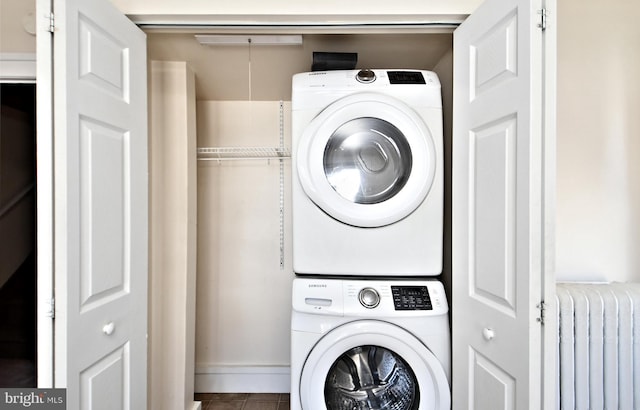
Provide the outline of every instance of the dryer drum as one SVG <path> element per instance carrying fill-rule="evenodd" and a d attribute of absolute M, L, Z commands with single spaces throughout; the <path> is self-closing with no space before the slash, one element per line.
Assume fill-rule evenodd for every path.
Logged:
<path fill-rule="evenodd" d="M 324 171 L 328 181 L 334 190 L 344 198 L 352 202 L 362 204 L 374 204 L 382 202 L 396 195 L 405 185 L 411 173 L 412 161 L 411 149 L 404 134 L 392 124 L 379 118 L 361 117 L 349 121 L 342 125 L 331 135 L 325 148 L 323 161 Z"/>
<path fill-rule="evenodd" d="M 417 379 L 409 365 L 397 354 L 383 347 L 368 345 L 353 348 L 339 357 L 330 369 L 325 384 L 325 401 L 328 410 L 417 410 L 419 403 L 419 391 Z"/>

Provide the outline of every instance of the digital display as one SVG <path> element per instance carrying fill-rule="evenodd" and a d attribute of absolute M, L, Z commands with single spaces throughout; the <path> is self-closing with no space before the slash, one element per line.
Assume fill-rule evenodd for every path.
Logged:
<path fill-rule="evenodd" d="M 395 310 L 431 310 L 433 309 L 427 287 L 425 286 L 391 286 L 391 287 Z"/>
<path fill-rule="evenodd" d="M 387 73 L 389 80 L 390 84 L 426 84 L 423 74 L 421 72 L 409 71 L 389 71 Z"/>

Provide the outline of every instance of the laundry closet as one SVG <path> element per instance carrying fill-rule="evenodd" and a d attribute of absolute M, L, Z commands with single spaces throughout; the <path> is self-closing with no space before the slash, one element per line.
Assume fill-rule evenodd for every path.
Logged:
<path fill-rule="evenodd" d="M 541 391 L 553 391 L 541 359 L 542 334 L 538 291 L 548 295 L 546 250 L 553 244 L 544 242 L 553 195 L 539 197 L 554 176 L 545 148 L 553 152 L 553 95 L 555 32 L 539 2 L 492 0 L 467 17 L 476 5 L 446 8 L 401 4 L 396 15 L 381 6 L 377 16 L 363 15 L 355 4 L 343 19 L 324 15 L 315 7 L 289 10 L 290 5 L 251 5 L 257 15 L 227 14 L 198 17 L 204 10 L 184 5 L 179 11 L 158 7 L 156 16 L 123 6 L 116 11 L 101 1 L 57 4 L 52 43 L 38 36 L 38 68 L 46 72 L 48 60 L 56 61 L 53 72 L 55 121 L 38 119 L 38 137 L 43 158 L 53 157 L 48 141 L 55 141 L 53 169 L 56 197 L 41 196 L 45 211 L 55 211 L 55 238 L 43 233 L 42 260 L 55 256 L 55 282 L 68 292 L 56 300 L 56 351 L 42 361 L 45 377 L 55 372 L 55 384 L 68 386 L 76 403 L 87 376 L 95 378 L 121 363 L 131 369 L 94 387 L 107 393 L 120 383 L 139 407 L 147 382 L 149 406 L 191 407 L 193 392 L 286 391 L 289 384 L 289 337 L 291 269 L 290 176 L 290 87 L 292 74 L 310 70 L 312 51 L 358 52 L 358 68 L 432 69 L 441 77 L 444 111 L 445 226 L 443 283 L 452 302 L 454 395 L 462 404 L 512 395 L 516 386 L 529 386 L 515 398 L 522 405 L 540 400 Z M 201 46 L 194 34 L 302 36 L 302 44 L 262 45 L 248 38 L 243 45 Z M 94 338 L 86 357 L 69 354 L 82 333 Z M 52 6 L 42 0 L 38 15 L 46 15 Z M 44 108 L 52 96 L 44 93 L 37 98 Z M 144 93 L 144 64 L 148 67 L 148 94 Z M 272 7 L 284 7 L 285 14 L 276 16 Z M 83 246 L 87 233 L 96 246 Z M 549 59 L 545 59 L 545 38 L 549 38 Z M 474 303 L 483 302 L 481 315 Z M 52 281 L 43 274 L 43 286 Z"/>
<path fill-rule="evenodd" d="M 242 383 L 251 382 L 243 389 L 251 391 L 286 391 L 288 384 L 291 284 L 293 277 L 291 258 L 291 81 L 293 73 L 311 71 L 313 51 L 358 53 L 357 67 L 423 69 L 436 71 L 442 83 L 445 108 L 445 176 L 450 187 L 452 29 L 425 27 L 402 33 L 384 27 L 364 33 L 349 29 L 340 34 L 314 33 L 301 35 L 302 44 L 262 45 L 250 40 L 251 36 L 260 37 L 260 33 L 234 34 L 234 40 L 240 39 L 240 44 L 201 45 L 192 33 L 158 33 L 151 30 L 147 33 L 149 61 L 185 61 L 193 72 L 195 79 L 195 112 L 197 127 L 197 262 L 195 382 L 197 391 L 242 391 Z M 446 203 L 445 243 L 450 244 L 450 189 L 447 187 Z M 450 274 L 450 246 L 446 245 L 445 280 Z"/>
<path fill-rule="evenodd" d="M 554 57 L 542 58 L 555 49 L 554 28 L 548 29 L 549 43 L 545 46 L 546 12 L 533 10 L 527 1 L 519 5 L 497 1 L 463 21 L 462 26 L 431 21 L 423 24 L 319 25 L 299 23 L 277 27 L 252 26 L 171 28 L 141 24 L 146 29 L 150 79 L 151 209 L 153 220 L 154 129 L 173 114 L 185 120 L 182 128 L 171 129 L 171 147 L 163 153 L 174 152 L 186 161 L 179 186 L 186 186 L 186 206 L 198 215 L 187 213 L 191 241 L 177 244 L 189 255 L 197 244 L 197 265 L 193 279 L 184 283 L 195 298 L 195 321 L 186 308 L 187 329 L 195 328 L 195 392 L 288 391 L 292 264 L 291 259 L 290 153 L 291 141 L 290 120 L 291 76 L 311 69 L 313 51 L 358 53 L 357 68 L 427 69 L 437 73 L 442 84 L 444 139 L 444 251 L 442 280 L 451 305 L 453 352 L 452 378 L 458 405 L 500 395 L 511 397 L 515 385 L 551 371 L 542 365 L 540 346 L 551 348 L 556 333 L 544 332 L 540 297 L 550 291 L 551 259 L 543 258 L 553 244 L 542 239 L 551 225 L 549 209 L 553 203 L 553 163 L 554 129 Z M 251 35 L 302 35 L 302 44 L 259 45 Z M 195 34 L 234 35 L 233 44 L 200 45 Z M 469 383 L 491 383 L 493 389 L 477 391 L 456 381 L 456 374 L 476 373 Z M 163 90 L 165 74 L 178 71 L 179 93 Z M 154 318 L 154 300 L 174 291 L 170 288 L 151 297 L 151 329 L 165 317 Z M 542 378 L 531 391 L 554 389 L 549 378 Z M 516 399 L 522 406 L 541 396 L 527 393 Z M 525 348 L 530 361 L 513 362 Z M 504 384 L 505 376 L 516 382 Z"/>

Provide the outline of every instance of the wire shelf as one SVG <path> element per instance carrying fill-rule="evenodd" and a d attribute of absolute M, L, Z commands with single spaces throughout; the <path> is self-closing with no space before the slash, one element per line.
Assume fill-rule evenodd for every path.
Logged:
<path fill-rule="evenodd" d="M 285 148 L 263 147 L 201 147 L 197 149 L 197 160 L 237 160 L 260 159 L 281 159 L 290 158 L 291 156 L 290 150 Z"/>

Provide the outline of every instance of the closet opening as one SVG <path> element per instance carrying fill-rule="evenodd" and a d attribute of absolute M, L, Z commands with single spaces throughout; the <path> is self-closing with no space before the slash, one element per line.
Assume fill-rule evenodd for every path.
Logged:
<path fill-rule="evenodd" d="M 445 216 L 444 260 L 450 260 L 450 203 L 451 107 L 453 83 L 453 35 L 451 30 L 404 32 L 387 29 L 376 32 L 298 32 L 294 30 L 268 31 L 274 35 L 302 34 L 302 44 L 270 45 L 252 43 L 203 45 L 196 40 L 196 32 L 159 30 L 147 30 L 147 51 L 151 69 L 155 63 L 167 64 L 160 79 L 177 63 L 185 64 L 194 79 L 194 92 L 178 96 L 171 94 L 171 103 L 183 98 L 195 105 L 195 145 L 197 149 L 197 174 L 193 182 L 197 192 L 197 254 L 195 312 L 195 392 L 225 392 L 255 390 L 274 392 L 288 392 L 291 281 L 293 277 L 290 175 L 291 135 L 291 88 L 293 74 L 312 70 L 314 52 L 357 53 L 356 68 L 417 69 L 435 71 L 441 80 L 444 112 Z M 446 262 L 441 279 L 450 295 L 450 263 Z M 175 116 L 178 124 L 184 123 L 183 110 L 171 110 L 162 120 Z M 189 126 L 179 136 L 168 140 L 173 144 L 180 140 L 186 148 Z M 261 348 L 255 349 L 255 335 L 260 334 Z M 154 90 L 152 85 L 149 95 L 159 95 L 167 90 Z M 229 34 L 222 29 L 205 34 Z M 189 83 L 180 77 L 176 87 Z M 166 151 L 159 148 L 156 155 L 166 155 Z"/>

